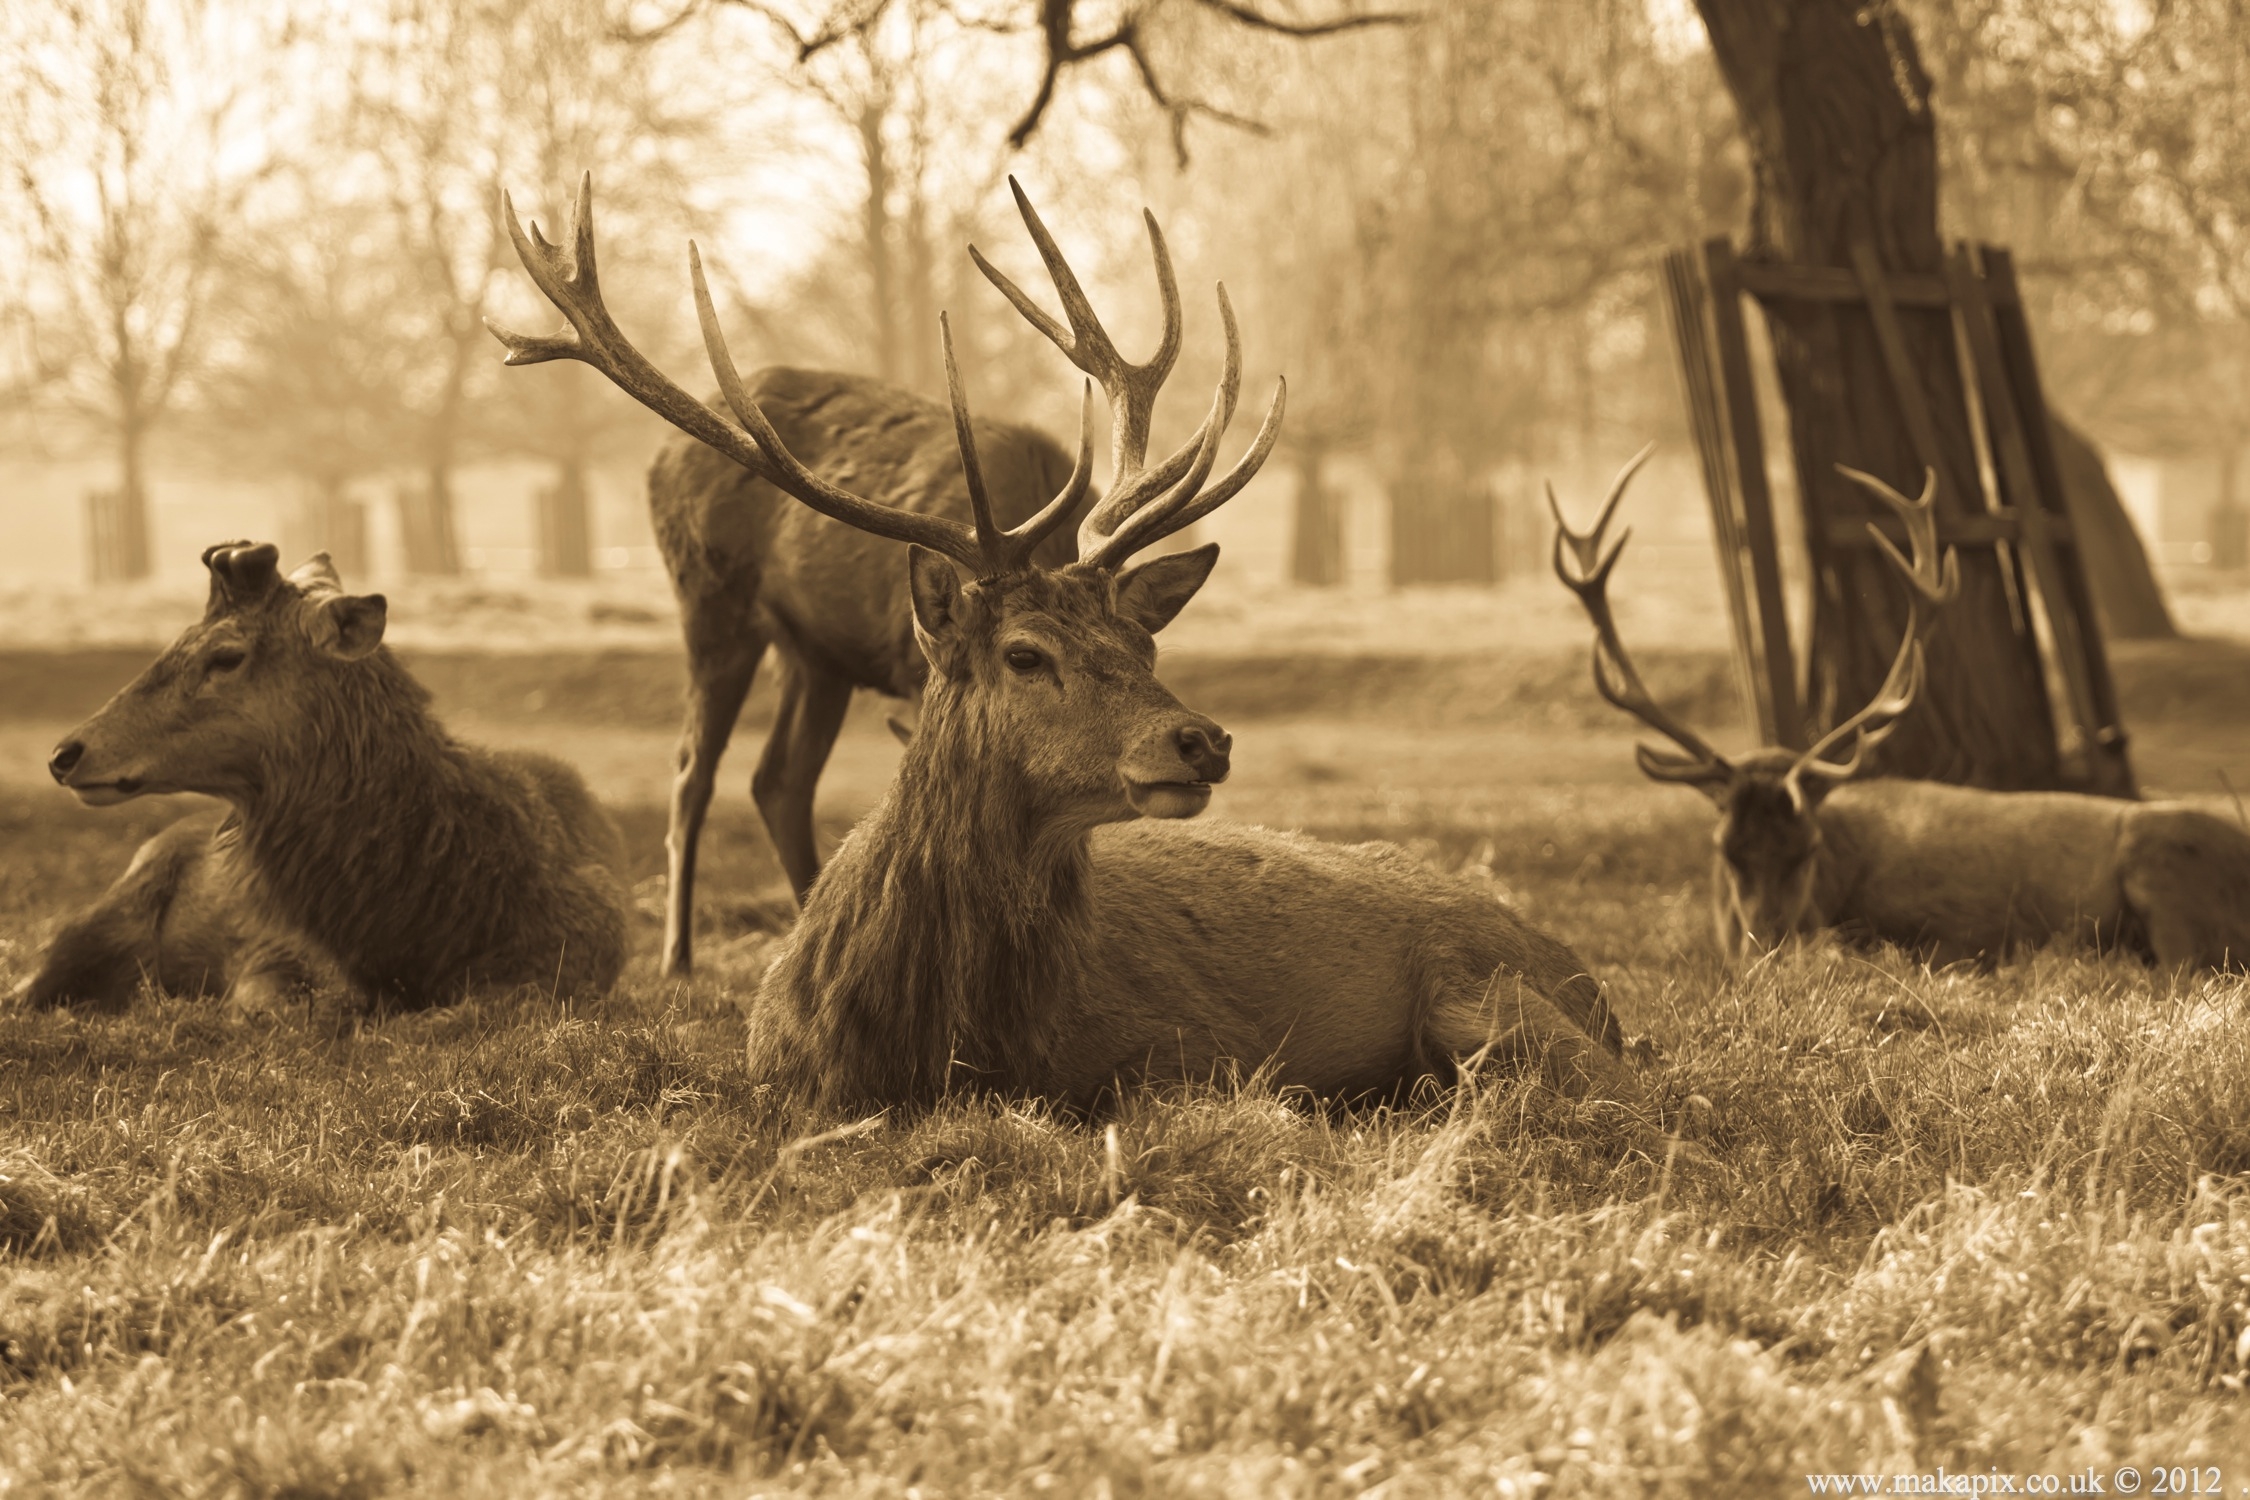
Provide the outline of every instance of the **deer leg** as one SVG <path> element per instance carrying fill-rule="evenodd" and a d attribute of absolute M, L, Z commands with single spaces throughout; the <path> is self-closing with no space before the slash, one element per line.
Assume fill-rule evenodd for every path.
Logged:
<path fill-rule="evenodd" d="M 158 979 L 163 967 L 162 927 L 175 895 L 200 864 L 218 818 L 215 813 L 184 818 L 143 844 L 123 873 L 93 904 L 69 918 L 49 945 L 37 970 L 13 990 L 14 1003 L 42 1008 L 78 1001 L 120 1008 L 132 999 L 144 980 Z"/>
<path fill-rule="evenodd" d="M 814 836 L 813 810 L 816 787 L 850 704 L 851 683 L 785 654 L 781 705 L 751 785 L 753 795 L 801 905 L 821 866 Z"/>
<path fill-rule="evenodd" d="M 1502 969 L 1480 988 L 1448 983 L 1431 1006 L 1424 1023 L 1425 1049 L 1462 1062 L 1483 1049 L 1492 1057 L 1519 1068 L 1536 1070 L 1549 1085 L 1569 1097 L 1605 1099 L 1637 1107 L 1647 1104 L 1647 1095 L 1637 1076 L 1558 1005 L 1519 976 Z"/>
<path fill-rule="evenodd" d="M 660 969 L 667 976 L 688 974 L 692 968 L 694 885 L 700 837 L 714 789 L 717 771 L 766 647 L 766 641 L 729 621 L 725 627 L 688 631 L 690 677 L 684 721 L 679 741 L 666 844 L 668 869 L 665 930 Z"/>

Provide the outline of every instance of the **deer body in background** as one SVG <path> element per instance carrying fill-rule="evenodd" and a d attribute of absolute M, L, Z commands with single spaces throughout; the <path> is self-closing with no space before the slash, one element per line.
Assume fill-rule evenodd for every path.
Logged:
<path fill-rule="evenodd" d="M 2066 792 L 1995 791 L 1898 778 L 1859 778 L 1867 753 L 1911 706 L 1920 680 L 1924 607 L 1946 603 L 1954 587 L 1951 556 L 1939 568 L 1933 511 L 1935 475 L 1917 501 L 1854 469 L 1842 471 L 1885 501 L 1906 523 L 1913 561 L 1875 534 L 1912 589 L 1908 628 L 1888 678 L 1874 700 L 1803 753 L 1772 747 L 1728 758 L 1654 702 L 1627 656 L 1606 599 L 1606 584 L 1627 538 L 1603 552 L 1603 534 L 1646 450 L 1619 474 L 1589 535 L 1573 534 L 1557 515 L 1554 567 L 1596 623 L 1595 682 L 1603 696 L 1670 739 L 1679 752 L 1638 747 L 1638 764 L 1654 780 L 1693 786 L 1720 810 L 1713 871 L 1713 915 L 1721 948 L 1736 959 L 1816 929 L 1893 943 L 1945 960 L 1999 958 L 2013 949 L 2057 941 L 2140 952 L 2165 967 L 2250 967 L 2250 833 L 2185 803 L 2147 804 Z M 1848 743 L 1847 761 L 1828 759 Z"/>
<path fill-rule="evenodd" d="M 324 553 L 284 579 L 273 546 L 229 542 L 204 553 L 213 583 L 205 616 L 53 752 L 50 772 L 90 806 L 152 794 L 199 792 L 231 803 L 229 812 L 190 815 L 150 840 L 110 890 L 64 926 L 16 997 L 33 1004 L 127 1001 L 145 979 L 172 993 L 226 992 L 232 1005 L 260 1009 L 301 987 L 338 978 L 377 1005 L 412 1007 L 453 999 L 470 989 L 531 984 L 569 994 L 607 991 L 623 967 L 626 920 L 616 830 L 573 769 L 542 754 L 488 752 L 454 742 L 429 712 L 427 693 L 381 645 L 386 613 L 383 597 L 347 595 Z"/>
<path fill-rule="evenodd" d="M 669 441 L 649 470 L 648 499 L 655 535 L 680 606 L 690 677 L 670 810 L 664 973 L 686 973 L 692 966 L 694 885 L 700 838 L 722 755 L 769 645 L 781 670 L 780 702 L 752 782 L 752 795 L 800 902 L 819 870 L 812 814 L 816 787 L 856 688 L 907 698 L 918 695 L 927 668 L 914 642 L 897 545 L 796 504 L 764 477 L 691 436 Z M 753 373 L 747 387 L 790 452 L 822 475 L 900 509 L 964 520 L 970 512 L 947 410 L 897 388 L 852 375 L 777 367 Z M 1067 480 L 1071 460 L 1058 443 L 1029 427 L 980 422 L 978 431 L 995 515 L 1004 524 L 1020 523 Z M 1070 533 L 1061 530 L 1041 549 L 1043 562 L 1069 561 Z"/>
<path fill-rule="evenodd" d="M 993 515 L 949 340 L 943 340 L 972 524 L 871 503 L 815 476 L 792 458 L 734 370 L 691 250 L 708 354 L 738 429 L 653 370 L 614 327 L 595 280 L 589 187 L 582 185 L 568 252 L 507 221 L 527 270 L 572 326 L 546 339 L 501 332 L 512 362 L 574 357 L 593 365 L 642 403 L 748 466 L 773 471 L 796 500 L 876 535 L 907 542 L 913 630 L 931 669 L 919 721 L 894 784 L 825 867 L 751 1008 L 751 1066 L 829 1107 L 920 1105 L 962 1085 L 1090 1104 L 1121 1083 L 1270 1071 L 1277 1082 L 1334 1097 L 1395 1090 L 1487 1050 L 1531 1064 L 1568 1089 L 1637 1098 L 1606 1002 L 1576 956 L 1473 886 L 1435 874 L 1393 847 L 1330 845 L 1266 829 L 1185 827 L 1229 769 L 1230 740 L 1156 681 L 1154 636 L 1202 585 L 1218 555 L 1214 545 L 1128 567 L 1131 555 L 1215 508 L 1243 487 L 1273 446 L 1282 392 L 1243 459 L 1206 485 L 1239 388 L 1239 343 L 1222 288 L 1227 363 L 1205 424 L 1171 457 L 1146 463 L 1147 419 L 1163 372 L 1123 361 L 1021 191 L 1018 204 L 1064 301 L 1068 330 L 986 266 L 1005 293 L 1109 394 L 1119 435 L 1115 483 L 1078 525 L 1078 562 L 1044 567 L 1034 551 L 1083 501 L 1090 465 L 1090 416 L 1082 416 L 1078 466 L 1053 499 L 1024 524 L 1004 530 Z"/>

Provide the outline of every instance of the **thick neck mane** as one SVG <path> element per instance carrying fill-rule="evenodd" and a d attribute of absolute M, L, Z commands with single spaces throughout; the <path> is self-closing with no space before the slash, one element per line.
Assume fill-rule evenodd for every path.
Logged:
<path fill-rule="evenodd" d="M 524 842 L 513 826 L 522 816 L 431 716 L 427 692 L 383 649 L 360 661 L 317 663 L 326 677 L 264 750 L 255 790 L 238 804 L 244 847 L 278 911 L 327 949 L 354 983 L 371 992 L 420 998 L 415 992 L 458 965 L 460 949 L 479 940 L 519 872 L 501 867 Z"/>
<path fill-rule="evenodd" d="M 897 778 L 883 801 L 852 833 L 815 885 L 788 947 L 763 986 L 751 1043 L 764 1068 L 839 1106 L 934 1099 L 952 1083 L 1010 1091 L 1049 1076 L 1055 1017 L 1076 985 L 1090 928 L 1088 827 L 1042 815 L 1019 769 L 999 755 L 975 691 L 934 678 Z"/>

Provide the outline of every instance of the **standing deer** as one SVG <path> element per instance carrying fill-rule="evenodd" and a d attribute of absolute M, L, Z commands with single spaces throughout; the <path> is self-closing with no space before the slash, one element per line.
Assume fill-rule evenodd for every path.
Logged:
<path fill-rule="evenodd" d="M 971 522 L 877 504 L 816 478 L 793 459 L 735 371 L 691 245 L 691 273 L 710 362 L 738 429 L 656 372 L 614 326 L 595 282 L 590 196 L 581 190 L 567 252 L 507 219 L 525 269 L 571 325 L 549 338 L 500 332 L 512 360 L 580 358 L 651 409 L 747 466 L 763 466 L 795 500 L 907 549 L 912 627 L 930 670 L 920 717 L 894 784 L 825 867 L 750 1010 L 752 1068 L 831 1108 L 922 1104 L 959 1085 L 1044 1096 L 1083 1108 L 1130 1080 L 1200 1078 L 1270 1065 L 1279 1084 L 1344 1097 L 1394 1090 L 1486 1050 L 1540 1067 L 1560 1087 L 1637 1099 L 1602 992 L 1573 953 L 1471 885 L 1436 874 L 1388 845 L 1337 846 L 1253 827 L 1185 827 L 1229 769 L 1230 739 L 1156 681 L 1154 637 L 1186 604 L 1216 563 L 1215 544 L 1129 566 L 1130 557 L 1237 494 L 1270 452 L 1283 410 L 1282 389 L 1244 458 L 1206 485 L 1239 390 L 1239 339 L 1221 287 L 1227 361 L 1208 417 L 1186 446 L 1153 466 L 1146 462 L 1147 420 L 1163 371 L 1122 361 L 1029 202 L 1018 203 L 1065 306 L 1067 330 L 980 260 L 988 277 L 1109 396 L 1117 433 L 1115 483 L 1078 526 L 1078 561 L 1046 566 L 1034 552 L 1080 504 L 1090 469 L 1090 388 L 1073 475 L 1027 522 L 1004 530 L 994 517 L 949 337 L 942 338 Z"/>
<path fill-rule="evenodd" d="M 813 822 L 814 792 L 856 688 L 908 699 L 919 695 L 928 667 L 914 640 L 903 577 L 890 542 L 789 501 L 779 475 L 764 461 L 738 463 L 694 432 L 666 443 L 649 470 L 648 499 L 655 536 L 679 601 L 688 659 L 689 687 L 667 832 L 668 892 L 661 969 L 675 975 L 692 968 L 694 885 L 699 843 L 721 758 L 769 644 L 781 665 L 780 703 L 751 784 L 754 800 L 800 902 L 820 869 Z M 885 383 L 846 374 L 774 366 L 751 375 L 748 390 L 789 452 L 812 469 L 894 508 L 962 520 L 970 513 L 947 409 Z M 977 433 L 993 515 L 1004 526 L 1023 522 L 1070 474 L 1070 458 L 1052 438 L 1030 427 L 980 420 Z M 1161 378 L 1177 357 L 1181 308 L 1161 231 L 1148 220 L 1166 322 L 1163 340 L 1148 367 Z M 1056 565 L 1070 560 L 1070 534 L 1060 529 L 1042 545 L 1037 560 Z"/>
<path fill-rule="evenodd" d="M 800 902 L 820 869 L 813 824 L 814 793 L 856 687 L 904 698 L 918 696 L 926 668 L 914 639 L 892 545 L 789 501 L 769 474 L 739 464 L 695 437 L 669 441 L 650 467 L 648 497 L 655 535 L 679 601 L 688 659 L 689 686 L 666 842 L 669 874 L 662 970 L 679 975 L 692 968 L 694 884 L 699 842 L 721 758 L 769 644 L 782 671 L 779 706 L 751 783 L 753 797 Z M 968 513 L 945 409 L 884 383 L 852 375 L 778 367 L 755 372 L 748 387 L 792 452 L 821 472 L 904 510 L 959 517 Z M 1053 439 L 1028 427 L 980 422 L 994 512 L 1006 524 L 1021 522 L 1068 476 L 1070 459 Z M 1051 540 L 1042 560 L 1068 561 L 1068 535 Z"/>
<path fill-rule="evenodd" d="M 1922 605 L 1942 606 L 1958 586 L 1952 555 L 1937 564 L 1933 472 L 1915 501 L 1859 470 L 1839 470 L 1886 502 L 1906 523 L 1913 561 L 1874 533 L 1911 588 L 1908 629 L 1886 680 L 1872 701 L 1802 753 L 1770 746 L 1730 760 L 1655 703 L 1625 652 L 1605 593 L 1629 532 L 1603 553 L 1603 536 L 1630 480 L 1651 450 L 1645 449 L 1620 471 L 1589 534 L 1571 532 L 1549 487 L 1558 528 L 1553 559 L 1556 574 L 1578 597 L 1595 625 L 1594 681 L 1604 698 L 1670 739 L 1684 754 L 1637 746 L 1639 768 L 1653 780 L 1693 786 L 1719 809 L 1712 908 L 1720 946 L 1735 961 L 1794 935 L 1829 928 L 1926 952 L 1941 960 L 1992 958 L 2057 939 L 2140 952 L 2164 966 L 2240 967 L 2250 960 L 2250 833 L 2183 803 L 2144 804 L 2074 793 L 1987 790 L 1896 778 L 1857 779 L 1867 756 L 1914 701 L 1921 679 Z"/>
<path fill-rule="evenodd" d="M 334 973 L 378 1005 L 419 1006 L 454 998 L 470 988 L 532 984 L 566 993 L 607 991 L 624 963 L 626 918 L 616 831 L 573 769 L 543 754 L 487 752 L 454 742 L 430 713 L 427 694 L 381 644 L 388 611 L 382 595 L 348 595 L 324 552 L 283 578 L 275 546 L 232 541 L 205 550 L 212 582 L 205 616 L 51 754 L 51 775 L 88 805 L 108 805 L 144 795 L 191 792 L 223 799 L 231 810 L 186 816 L 144 844 L 127 870 L 92 907 L 68 920 L 15 998 L 33 1004 L 127 1001 L 145 979 L 172 993 L 225 992 L 230 1006 L 258 1010 Z"/>

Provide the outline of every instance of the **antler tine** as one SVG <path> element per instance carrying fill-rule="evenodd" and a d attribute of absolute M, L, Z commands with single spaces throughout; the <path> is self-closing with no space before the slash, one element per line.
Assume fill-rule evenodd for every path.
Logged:
<path fill-rule="evenodd" d="M 1958 555 L 1951 547 L 1940 551 L 1936 537 L 1934 503 L 1938 478 L 1934 468 L 1926 468 L 1921 496 L 1911 500 L 1876 476 L 1839 463 L 1836 471 L 1882 499 L 1906 524 L 1913 561 L 1901 555 L 1892 540 L 1873 522 L 1868 523 L 1869 532 L 1917 594 L 1933 604 L 1947 604 L 1959 590 Z"/>
<path fill-rule="evenodd" d="M 641 404 L 822 514 L 875 535 L 928 546 L 977 569 L 984 559 L 975 532 L 955 520 L 878 505 L 827 483 L 806 469 L 788 450 L 747 391 L 727 351 L 695 245 L 689 247 L 690 271 L 706 350 L 725 399 L 741 425 L 737 427 L 664 376 L 622 335 L 601 298 L 596 270 L 590 173 L 582 177 L 569 236 L 575 250 L 568 260 L 533 227 L 527 235 L 507 194 L 503 200 L 505 224 L 528 274 L 569 322 L 571 332 L 543 337 L 519 335 L 487 320 L 487 325 L 508 349 L 507 363 L 519 365 L 569 357 L 591 365 Z"/>
<path fill-rule="evenodd" d="M 1550 481 L 1544 488 L 1558 526 L 1551 559 L 1557 578 L 1576 595 L 1597 630 L 1592 672 L 1597 690 L 1612 705 L 1629 713 L 1677 744 L 1689 759 L 1679 760 L 1643 746 L 1637 751 L 1644 771 L 1663 779 L 1687 779 L 1729 764 L 1704 738 L 1661 708 L 1636 670 L 1622 642 L 1606 592 L 1609 579 L 1631 534 L 1629 529 L 1604 551 L 1604 536 L 1629 482 L 1654 449 L 1651 443 L 1634 456 L 1620 471 L 1591 530 L 1583 535 L 1570 530 Z M 1565 561 L 1566 546 L 1578 563 L 1575 576 Z"/>
<path fill-rule="evenodd" d="M 982 532 L 949 517 L 920 513 L 871 502 L 827 482 L 808 469 L 790 453 L 741 380 L 728 351 L 695 244 L 689 243 L 691 281 L 707 354 L 724 399 L 767 457 L 773 483 L 823 515 L 868 533 L 933 548 L 974 570 L 982 570 L 988 559 Z M 965 449 L 963 461 L 973 463 L 974 453 Z"/>
<path fill-rule="evenodd" d="M 1887 739 L 1918 696 L 1925 670 L 1921 643 L 1911 625 L 1880 689 L 1864 708 L 1836 726 L 1796 759 L 1787 777 L 1793 784 L 1809 773 L 1835 783 L 1851 779 L 1862 768 L 1867 750 Z M 1824 758 L 1849 737 L 1853 742 L 1851 756 L 1841 764 Z"/>
<path fill-rule="evenodd" d="M 973 432 L 972 420 L 954 351 L 947 314 L 941 311 L 939 317 L 942 353 L 963 476 L 969 493 L 976 535 L 988 574 L 1003 570 L 1007 558 L 1001 530 L 994 519 Z"/>
<path fill-rule="evenodd" d="M 1071 475 L 1064 486 L 1049 503 L 1022 524 L 1004 534 L 1006 567 L 1012 569 L 1024 566 L 1042 541 L 1057 528 L 1082 501 L 1090 488 L 1092 475 L 1092 385 L 1088 382 L 1082 385 L 1081 422 L 1077 455 Z"/>
<path fill-rule="evenodd" d="M 1276 443 L 1286 407 L 1286 383 L 1281 381 L 1251 447 L 1215 487 L 1203 488 L 1239 399 L 1241 358 L 1239 330 L 1223 282 L 1215 287 L 1225 336 L 1226 356 L 1210 410 L 1186 445 L 1162 463 L 1120 480 L 1080 526 L 1081 555 L 1109 566 L 1119 566 L 1127 557 L 1212 511 L 1239 492 L 1255 476 Z"/>
<path fill-rule="evenodd" d="M 1163 537 L 1178 532 L 1231 499 L 1255 477 L 1277 443 L 1286 406 L 1286 379 L 1277 378 L 1277 389 L 1259 431 L 1241 458 L 1218 482 L 1195 494 L 1194 489 L 1208 470 L 1209 460 L 1203 461 L 1192 479 L 1183 479 L 1172 492 L 1134 513 L 1090 559 L 1112 566 Z M 1208 443 L 1214 456 L 1218 440 L 1215 433 Z"/>
<path fill-rule="evenodd" d="M 1174 365 L 1181 344 L 1182 312 L 1176 277 L 1163 235 L 1153 215 L 1144 209 L 1164 319 L 1164 330 L 1157 352 L 1145 363 L 1136 365 L 1122 358 L 1058 245 L 1032 205 L 1018 180 L 1011 174 L 1008 183 L 1021 216 L 1061 300 L 1070 325 L 1067 331 L 972 245 L 969 253 L 980 270 L 1034 327 L 1058 347 L 1077 367 L 1101 384 L 1113 407 L 1112 468 L 1118 477 L 1142 468 L 1155 397 Z"/>
<path fill-rule="evenodd" d="M 1910 562 L 1874 522 L 1867 523 L 1870 534 L 1909 585 L 1908 617 L 1897 654 L 1881 687 L 1866 706 L 1833 728 L 1799 757 L 1788 776 L 1793 785 L 1808 773 L 1835 782 L 1849 779 L 1863 767 L 1867 751 L 1887 738 L 1916 699 L 1926 672 L 1922 642 L 1935 617 L 1922 611 L 1923 602 L 1938 606 L 1950 601 L 1959 590 L 1958 556 L 1950 547 L 1940 551 L 1936 536 L 1934 503 L 1938 482 L 1936 470 L 1926 467 L 1921 495 L 1911 500 L 1877 476 L 1837 463 L 1837 472 L 1882 499 L 1906 524 L 1912 558 Z M 1849 737 L 1854 744 L 1849 759 L 1838 764 L 1825 757 Z"/>

